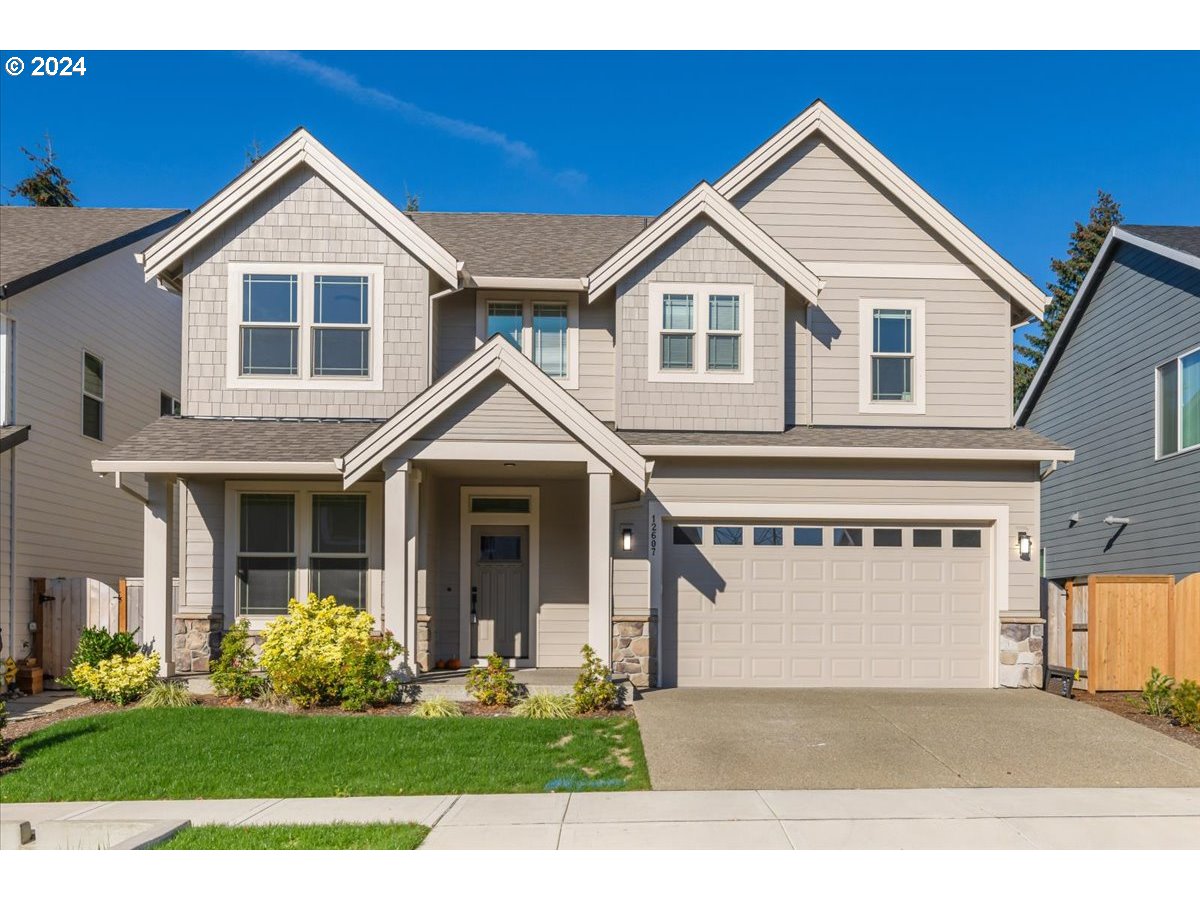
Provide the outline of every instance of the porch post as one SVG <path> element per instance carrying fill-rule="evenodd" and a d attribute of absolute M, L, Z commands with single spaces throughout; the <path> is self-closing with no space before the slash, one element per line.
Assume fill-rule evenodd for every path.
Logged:
<path fill-rule="evenodd" d="M 418 525 L 420 513 L 420 497 L 421 471 L 414 466 L 408 474 L 407 486 L 408 492 L 405 522 L 405 553 L 406 557 L 405 570 L 405 634 L 402 642 L 406 648 L 410 666 L 415 673 L 417 666 L 417 571 Z"/>
<path fill-rule="evenodd" d="M 407 582 L 407 551 L 406 528 L 408 520 L 408 488 L 410 464 L 407 460 L 401 463 L 388 460 L 383 463 L 384 476 L 384 538 L 382 627 L 392 632 L 395 639 L 405 646 L 408 659 L 412 660 L 415 649 L 407 643 L 407 623 L 405 598 Z"/>
<path fill-rule="evenodd" d="M 588 642 L 606 665 L 610 664 L 612 639 L 611 608 L 611 469 L 595 460 L 587 465 L 589 491 L 588 524 Z"/>
<path fill-rule="evenodd" d="M 174 479 L 166 475 L 147 475 L 147 502 L 144 509 L 143 582 L 143 608 L 142 637 L 160 656 L 159 676 L 168 677 L 174 673 L 173 652 L 173 618 L 174 611 L 171 570 L 171 525 L 174 514 Z"/>

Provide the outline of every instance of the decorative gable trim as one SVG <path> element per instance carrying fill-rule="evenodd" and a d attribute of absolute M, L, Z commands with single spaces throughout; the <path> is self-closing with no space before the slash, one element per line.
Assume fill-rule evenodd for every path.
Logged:
<path fill-rule="evenodd" d="M 331 152 L 305 129 L 299 128 L 248 170 L 229 184 L 141 255 L 147 281 L 158 276 L 172 282 L 186 252 L 210 236 L 250 204 L 253 200 L 300 166 L 307 166 L 344 196 L 423 264 L 449 284 L 457 286 L 461 264 L 446 250 Z"/>
<path fill-rule="evenodd" d="M 770 138 L 716 182 L 714 188 L 723 196 L 732 200 L 804 141 L 818 133 L 893 195 L 921 222 L 1001 288 L 1010 301 L 1030 315 L 1040 319 L 1048 299 L 1030 280 L 996 252 L 889 160 L 823 102 L 817 100 L 786 126 Z"/>
<path fill-rule="evenodd" d="M 706 182 L 701 182 L 655 220 L 651 226 L 640 233 L 590 274 L 588 278 L 589 302 L 612 288 L 626 274 L 649 257 L 656 249 L 697 218 L 706 217 L 748 251 L 762 264 L 809 301 L 815 300 L 823 284 L 817 276 Z"/>
<path fill-rule="evenodd" d="M 457 366 L 436 384 L 420 395 L 347 453 L 338 463 L 342 473 L 345 487 L 349 487 L 422 432 L 437 419 L 494 373 L 500 373 L 574 439 L 641 491 L 646 487 L 646 460 L 500 335 L 496 335 Z"/>

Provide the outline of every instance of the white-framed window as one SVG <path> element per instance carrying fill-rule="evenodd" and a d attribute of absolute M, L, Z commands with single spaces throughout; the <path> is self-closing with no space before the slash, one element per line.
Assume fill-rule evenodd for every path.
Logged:
<path fill-rule="evenodd" d="M 0 313 L 0 425 L 10 425 L 15 423 L 15 323 L 9 316 Z"/>
<path fill-rule="evenodd" d="M 236 263 L 228 265 L 228 383 L 235 388 L 337 389 L 382 390 L 382 319 L 383 267 L 379 265 L 336 263 Z"/>
<path fill-rule="evenodd" d="M 544 292 L 535 297 L 508 291 L 479 291 L 477 302 L 477 347 L 499 333 L 548 375 L 569 389 L 578 387 L 579 307 L 578 295 L 564 292 Z"/>
<path fill-rule="evenodd" d="M 1156 457 L 1163 458 L 1200 447 L 1200 346 L 1182 354 L 1156 367 L 1155 379 L 1156 395 Z"/>
<path fill-rule="evenodd" d="M 652 283 L 649 289 L 648 322 L 648 381 L 667 381 L 749 383 L 753 382 L 753 287 L 748 284 L 692 284 Z"/>
<path fill-rule="evenodd" d="M 920 414 L 925 412 L 925 301 L 918 299 L 864 299 L 860 301 L 859 320 L 860 340 L 859 381 L 859 411 L 867 413 Z"/>
<path fill-rule="evenodd" d="M 85 350 L 82 357 L 81 414 L 81 428 L 83 436 L 102 441 L 104 432 L 104 363 L 100 357 Z"/>
<path fill-rule="evenodd" d="M 181 413 L 181 404 L 179 399 L 166 392 L 160 392 L 160 417 L 178 417 Z"/>

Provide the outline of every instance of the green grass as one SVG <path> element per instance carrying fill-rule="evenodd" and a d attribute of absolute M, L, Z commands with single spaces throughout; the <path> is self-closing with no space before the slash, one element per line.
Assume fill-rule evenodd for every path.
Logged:
<path fill-rule="evenodd" d="M 636 720 L 629 718 L 550 720 L 474 717 L 429 720 L 406 717 L 301 716 L 233 708 L 198 707 L 189 709 L 134 709 L 64 721 L 15 741 L 23 765 L 0 777 L 0 800 L 7 802 L 91 800 L 341 796 L 647 789 L 649 780 Z"/>
<path fill-rule="evenodd" d="M 186 828 L 153 849 L 164 850 L 409 850 L 418 848 L 430 830 L 424 826 L 411 823 L 398 824 L 392 823 L 358 824 L 334 823 L 327 825 L 282 825 L 232 826 L 212 825 Z"/>

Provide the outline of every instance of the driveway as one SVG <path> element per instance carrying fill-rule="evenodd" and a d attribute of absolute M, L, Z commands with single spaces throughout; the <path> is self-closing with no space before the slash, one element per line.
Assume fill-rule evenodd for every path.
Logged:
<path fill-rule="evenodd" d="M 1110 713 L 1035 690 L 718 689 L 690 688 L 651 691 L 635 704 L 654 790 L 887 788 L 990 787 L 1200 787 L 1200 751 Z"/>

